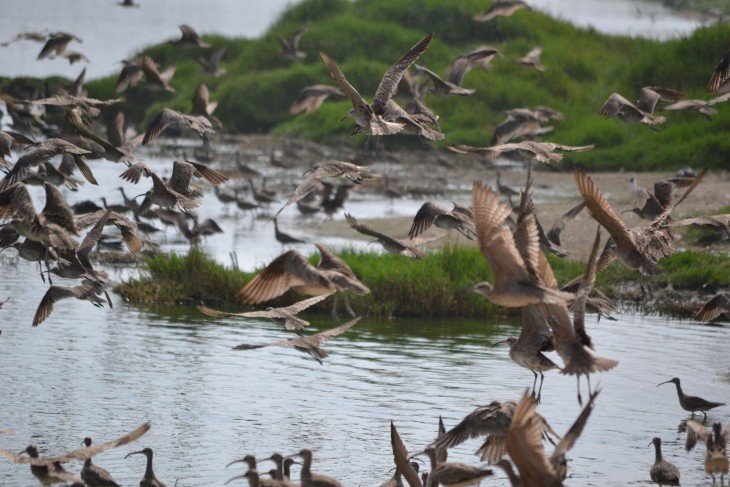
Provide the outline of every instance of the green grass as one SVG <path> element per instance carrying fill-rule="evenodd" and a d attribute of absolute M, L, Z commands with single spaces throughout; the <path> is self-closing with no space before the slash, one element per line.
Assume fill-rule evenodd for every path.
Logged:
<path fill-rule="evenodd" d="M 607 97 L 616 90 L 629 99 L 637 99 L 641 86 L 652 85 L 683 89 L 689 98 L 706 98 L 705 85 L 727 46 L 730 23 L 699 28 L 690 36 L 665 42 L 605 35 L 550 18 L 540 12 L 521 10 L 511 17 L 476 23 L 470 18 L 484 8 L 483 2 L 440 0 L 355 0 L 306 0 L 288 8 L 260 39 L 231 39 L 220 36 L 204 36 L 213 48 L 229 47 L 222 63 L 228 74 L 217 79 L 204 74 L 194 59 L 207 53 L 200 49 L 178 49 L 166 43 L 145 49 L 163 68 L 173 64 L 178 68 L 171 82 L 177 93 L 150 91 L 140 85 L 127 91 L 123 105 L 105 110 L 104 117 L 113 118 L 115 109 L 123 109 L 141 130 L 164 105 L 188 112 L 191 95 L 201 81 L 209 85 L 212 100 L 221 102 L 216 114 L 230 133 L 277 133 L 311 138 L 321 142 L 362 145 L 364 136 L 351 137 L 352 120 L 339 121 L 351 108 L 349 101 L 327 101 L 319 112 L 291 117 L 287 110 L 301 88 L 316 83 L 335 84 L 316 51 L 323 48 L 340 66 L 352 84 L 369 100 L 385 71 L 407 48 L 433 30 L 435 38 L 419 62 L 442 74 L 451 60 L 481 44 L 491 44 L 505 55 L 493 61 L 491 71 L 475 69 L 467 74 L 463 86 L 478 89 L 474 96 L 441 98 L 428 95 L 425 102 L 437 112 L 446 138 L 434 145 L 462 143 L 486 145 L 495 126 L 503 120 L 502 110 L 522 106 L 546 105 L 561 111 L 567 116 L 547 139 L 566 144 L 598 144 L 595 150 L 566 156 L 567 166 L 576 161 L 593 170 L 615 170 L 627 167 L 637 170 L 668 170 L 691 165 L 724 168 L 730 148 L 730 109 L 718 104 L 719 114 L 710 122 L 697 113 L 667 113 L 668 121 L 655 132 L 642 125 L 627 125 L 617 119 L 604 120 L 598 113 Z M 286 36 L 305 23 L 310 31 L 302 37 L 301 48 L 308 53 L 305 60 L 285 59 L 279 53 L 278 36 Z M 544 75 L 512 63 L 537 44 L 543 47 Z M 91 97 L 113 98 L 116 75 L 87 83 Z M 397 135 L 382 141 L 390 147 L 414 147 L 413 136 Z M 21 83 L 0 79 L 0 88 L 10 93 L 19 93 Z M 52 89 L 68 82 L 54 77 L 48 85 Z M 40 88 L 44 80 L 34 80 Z"/>
<path fill-rule="evenodd" d="M 411 317 L 424 318 L 476 318 L 510 314 L 511 310 L 494 306 L 481 296 L 474 293 L 458 293 L 461 289 L 480 281 L 492 279 L 488 265 L 478 249 L 473 247 L 448 246 L 418 261 L 394 255 L 348 250 L 339 254 L 371 290 L 371 294 L 360 296 L 351 295 L 350 300 L 354 309 L 372 316 L 383 318 Z M 236 293 L 256 274 L 225 268 L 196 248 L 187 255 L 156 256 L 146 259 L 146 269 L 141 277 L 123 283 L 114 289 L 132 302 L 202 304 L 232 310 L 243 309 L 236 301 Z M 703 286 L 730 287 L 730 259 L 702 251 L 687 251 L 677 253 L 661 261 L 662 275 L 645 280 L 657 290 L 671 285 L 674 289 L 693 291 Z M 638 274 L 616 262 L 598 276 L 596 286 L 611 297 L 627 299 L 639 299 Z M 566 282 L 585 271 L 583 264 L 548 256 L 559 283 Z M 290 292 L 266 305 L 287 305 L 301 298 Z M 327 301 L 317 306 L 319 311 L 326 312 L 331 304 Z M 319 256 L 311 255 L 310 260 L 315 265 Z"/>

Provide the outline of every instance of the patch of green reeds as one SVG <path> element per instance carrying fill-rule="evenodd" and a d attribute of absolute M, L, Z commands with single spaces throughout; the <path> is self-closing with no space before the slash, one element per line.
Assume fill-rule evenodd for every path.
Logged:
<path fill-rule="evenodd" d="M 197 304 L 204 302 L 213 305 L 221 305 L 235 302 L 236 293 L 247 281 L 247 275 L 240 271 L 227 268 L 211 258 L 199 249 L 193 248 L 185 255 L 171 254 L 160 254 L 145 259 L 145 270 L 141 276 L 122 283 L 114 289 L 129 301 L 138 303 Z"/>
<path fill-rule="evenodd" d="M 370 294 L 363 296 L 350 295 L 351 304 L 358 312 L 381 318 L 411 317 L 426 318 L 475 318 L 509 314 L 510 310 L 494 306 L 481 296 L 474 293 L 459 293 L 463 288 L 483 280 L 492 281 L 491 272 L 486 261 L 477 248 L 450 245 L 430 254 L 420 261 L 390 254 L 379 254 L 366 251 L 344 250 L 339 254 L 371 290 Z M 235 295 L 255 274 L 227 268 L 219 264 L 199 250 L 193 248 L 188 255 L 163 255 L 147 258 L 145 271 L 141 277 L 123 283 L 115 289 L 132 302 L 203 304 L 235 310 L 241 309 Z M 683 251 L 664 259 L 659 263 L 665 274 L 644 281 L 657 289 L 670 285 L 676 290 L 695 290 L 703 286 L 730 288 L 730 258 L 703 251 Z M 598 275 L 596 286 L 611 297 L 631 299 L 638 299 L 637 273 L 616 262 Z M 584 264 L 548 256 L 558 282 L 567 282 L 584 271 Z M 288 305 L 301 298 L 291 292 L 266 305 Z M 329 300 L 317 306 L 319 311 L 328 312 L 331 305 Z M 319 257 L 314 254 L 310 259 L 314 265 Z"/>

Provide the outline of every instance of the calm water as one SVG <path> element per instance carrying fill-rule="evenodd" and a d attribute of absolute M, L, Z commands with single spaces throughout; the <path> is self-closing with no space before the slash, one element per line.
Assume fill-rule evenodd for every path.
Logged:
<path fill-rule="evenodd" d="M 396 321 L 380 323 L 365 320 L 325 345 L 331 355 L 322 366 L 305 355 L 284 347 L 232 352 L 231 346 L 241 343 L 268 343 L 288 336 L 271 323 L 208 318 L 189 308 L 141 308 L 123 303 L 115 296 L 113 309 L 97 309 L 84 302 L 68 300 L 57 303 L 54 314 L 38 328 L 30 328 L 31 316 L 45 289 L 37 281 L 32 264 L 22 262 L 15 265 L 3 264 L 3 287 L 10 287 L 15 300 L 4 307 L 0 348 L 1 427 L 14 428 L 15 435 L 0 435 L 0 447 L 19 451 L 32 441 L 46 454 L 60 454 L 77 446 L 86 434 L 98 441 L 111 439 L 150 419 L 154 427 L 138 443 L 99 455 L 94 461 L 111 471 L 121 485 L 137 485 L 143 472 L 143 457 L 123 458 L 126 453 L 148 446 L 154 449 L 156 475 L 170 486 L 180 477 L 180 486 L 216 486 L 243 469 L 223 468 L 229 461 L 249 453 L 267 457 L 272 451 L 294 452 L 305 446 L 315 450 L 316 469 L 339 477 L 345 485 L 376 486 L 388 478 L 392 463 L 388 423 L 393 419 L 411 452 L 423 447 L 434 438 L 439 414 L 450 428 L 476 406 L 495 400 L 518 399 L 533 377 L 508 359 L 506 348 L 489 349 L 488 344 L 517 332 L 517 325 L 501 322 Z M 601 354 L 621 361 L 616 370 L 592 378 L 602 391 L 588 425 L 571 455 L 571 476 L 566 485 L 647 485 L 654 453 L 647 445 L 655 434 L 663 438 L 665 456 L 682 470 L 682 485 L 708 485 L 702 466 L 703 450 L 684 453 L 684 422 L 688 416 L 679 406 L 672 384 L 656 388 L 657 384 L 676 375 L 684 379 L 686 391 L 714 400 L 730 400 L 729 328 L 625 314 L 616 322 L 590 320 L 590 330 Z M 539 410 L 559 433 L 565 432 L 580 411 L 575 398 L 575 379 L 548 373 Z M 0 486 L 34 485 L 27 467 L 1 460 Z M 473 463 L 478 441 L 471 441 L 453 450 L 449 458 Z M 708 414 L 708 420 L 730 421 L 730 411 L 726 406 Z M 322 330 L 334 325 L 329 318 L 314 316 L 312 328 Z M 508 485 L 501 477 L 483 485 Z"/>
<path fill-rule="evenodd" d="M 293 2 L 289 0 L 269 0 L 264 2 L 249 0 L 139 0 L 141 8 L 123 8 L 116 5 L 116 0 L 19 0 L 2 0 L 3 14 L 0 18 L 0 41 L 10 40 L 16 33 L 28 31 L 66 31 L 74 33 L 83 40 L 83 44 L 71 43 L 68 49 L 84 53 L 90 60 L 87 67 L 87 80 L 119 72 L 121 59 L 126 59 L 144 47 L 179 37 L 178 25 L 184 23 L 191 25 L 200 33 L 217 33 L 233 37 L 255 38 L 263 34 L 284 8 Z M 591 26 L 600 32 L 664 39 L 687 35 L 699 25 L 698 21 L 680 16 L 656 2 L 625 0 L 533 0 L 529 2 L 534 8 L 582 26 Z M 34 42 L 22 41 L 0 49 L 0 76 L 46 76 L 54 74 L 75 78 L 81 70 L 82 62 L 71 65 L 64 59 L 35 61 L 42 45 Z"/>

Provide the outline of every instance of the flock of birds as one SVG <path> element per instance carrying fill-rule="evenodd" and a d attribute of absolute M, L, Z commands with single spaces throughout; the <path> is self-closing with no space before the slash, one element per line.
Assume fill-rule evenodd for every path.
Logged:
<path fill-rule="evenodd" d="M 708 215 L 673 221 L 670 214 L 701 182 L 706 173 L 678 175 L 655 183 L 653 192 L 636 186 L 646 203 L 633 211 L 651 223 L 628 228 L 585 170 L 575 167 L 574 176 L 582 201 L 545 232 L 539 222 L 532 196 L 532 173 L 528 164 L 526 187 L 519 193 L 498 183 L 496 191 L 480 180 L 473 183 L 471 206 L 455 203 L 451 210 L 427 201 L 416 214 L 406 240 L 386 235 L 346 214 L 347 223 L 356 231 L 377 240 L 386 251 L 416 259 L 425 257 L 422 234 L 432 227 L 455 231 L 477 244 L 493 271 L 494 281 L 476 283 L 462 291 L 478 293 L 499 306 L 521 309 L 521 335 L 505 339 L 511 359 L 534 374 L 533 389 L 518 401 L 494 402 L 475 410 L 449 432 L 442 427 L 436 439 L 420 453 L 429 457 L 431 470 L 421 473 L 392 424 L 392 442 L 396 471 L 387 486 L 451 486 L 475 485 L 494 473 L 491 468 L 446 461 L 448 449 L 470 438 L 487 437 L 477 455 L 505 471 L 513 486 L 561 486 L 567 472 L 566 452 L 574 445 L 589 417 L 600 391 L 591 389 L 590 374 L 612 370 L 619 362 L 594 354 L 595 346 L 585 326 L 586 309 L 608 316 L 614 310 L 611 300 L 594 288 L 595 276 L 616 259 L 645 277 L 660 274 L 659 261 L 674 252 L 670 228 L 689 225 L 710 227 L 730 237 L 729 215 Z M 41 278 L 50 282 L 31 323 L 36 326 L 48 318 L 57 300 L 73 297 L 100 307 L 109 304 L 106 273 L 92 264 L 91 252 L 98 246 L 106 226 L 115 226 L 129 250 L 136 253 L 153 244 L 139 235 L 151 231 L 141 218 L 153 216 L 177 227 L 192 241 L 221 228 L 214 222 L 198 223 L 193 211 L 200 203 L 204 185 L 215 186 L 218 198 L 248 211 L 258 205 L 219 190 L 230 176 L 197 161 L 174 160 L 169 179 L 162 176 L 135 154 L 136 147 L 150 143 L 171 128 L 194 131 L 203 141 L 206 154 L 213 134 L 223 125 L 214 116 L 205 84 L 196 89 L 190 114 L 164 107 L 143 133 L 127 140 L 123 113 L 119 111 L 105 137 L 97 133 L 94 122 L 104 109 L 121 101 L 87 98 L 82 76 L 62 93 L 31 99 L 18 99 L 1 94 L 15 131 L 0 131 L 0 164 L 6 173 L 0 184 L 0 248 L 15 247 L 20 257 L 39 263 Z M 199 311 L 214 317 L 270 318 L 297 335 L 268 345 L 292 347 L 321 362 L 328 357 L 323 342 L 352 328 L 360 319 L 348 303 L 347 291 L 362 295 L 371 292 L 343 260 L 322 244 L 315 244 L 322 258 L 316 267 L 295 249 L 282 253 L 238 292 L 242 305 L 259 305 L 292 291 L 311 297 L 289 306 L 241 313 L 228 313 L 201 306 Z M 431 32 L 403 54 L 385 73 L 370 103 L 366 101 L 326 52 L 318 51 L 337 86 L 317 85 L 305 88 L 290 109 L 293 114 L 315 111 L 329 96 L 345 95 L 352 104 L 353 133 L 384 136 L 410 131 L 427 140 L 444 139 L 436 114 L 424 104 L 425 96 L 468 96 L 475 91 L 461 86 L 465 74 L 474 66 L 486 66 L 500 52 L 490 47 L 479 48 L 454 60 L 445 78 L 417 63 L 435 36 Z M 536 140 L 553 129 L 543 125 L 563 115 L 546 107 L 510 109 L 488 147 L 448 146 L 456 153 L 482 153 L 487 161 L 517 149 L 548 165 L 562 160 L 562 152 L 591 150 L 593 146 L 572 146 Z M 364 165 L 327 159 L 314 165 L 271 219 L 282 245 L 297 241 L 279 230 L 276 217 L 293 204 L 302 212 L 341 208 L 350 188 L 381 176 Z M 27 463 L 43 484 L 67 481 L 75 485 L 116 486 L 109 473 L 91 463 L 91 456 L 138 439 L 150 428 L 149 423 L 115 441 L 93 446 L 87 437 L 85 447 L 59 457 L 41 457 L 31 444 L 21 454 L 1 449 L 0 454 L 16 463 Z M 666 119 L 653 114 L 658 103 L 671 100 L 666 110 L 694 109 L 710 117 L 714 104 L 730 99 L 730 51 L 716 68 L 706 91 L 721 93 L 711 100 L 683 100 L 683 93 L 661 87 L 644 87 L 636 104 L 614 92 L 601 109 L 602 115 L 655 127 Z M 77 168 L 88 183 L 99 184 L 85 159 L 98 156 L 127 165 L 119 176 L 130 183 L 152 182 L 140 204 L 124 195 L 125 205 L 97 207 L 92 201 L 72 209 L 57 186 L 75 189 L 83 182 L 73 177 Z M 576 377 L 581 406 L 580 377 L 586 378 L 589 399 L 573 425 L 556 445 L 551 437 L 559 438 L 538 411 L 545 371 L 556 370 Z M 584 208 L 598 224 L 585 273 L 560 288 L 544 252 L 562 254 L 560 232 Z M 254 455 L 241 459 L 249 467 L 242 476 L 253 486 L 292 485 L 289 468 L 300 457 L 302 486 L 338 486 L 336 479 L 311 471 L 312 451 L 305 449 L 287 457 L 277 453 L 267 457 L 277 465 L 268 478 L 260 478 Z M 730 429 L 715 421 L 711 428 L 688 420 L 686 448 L 690 451 L 699 440 L 707 445 L 705 468 L 714 477 L 728 473 L 726 446 Z M 138 84 L 172 92 L 173 66 L 161 72 L 154 60 L 145 55 L 125 62 L 116 87 L 118 94 Z M 304 335 L 308 323 L 296 314 L 332 296 L 332 316 L 338 321 L 337 302 L 341 294 L 350 321 L 321 333 Z M 679 485 L 679 471 L 662 457 L 660 438 L 653 438 L 657 456 L 650 477 L 660 485 Z M 54 54 L 72 61 L 80 55 L 66 49 L 77 37 L 63 32 L 48 36 L 38 59 Z M 724 405 L 682 393 L 679 378 L 674 378 L 681 407 L 693 414 Z M 720 294 L 698 311 L 696 318 L 706 322 L 730 311 L 728 294 Z M 522 1 L 499 0 L 474 20 L 485 21 L 529 7 Z M 222 76 L 226 71 L 219 67 L 225 48 L 199 61 L 207 75 Z M 281 41 L 283 56 L 302 58 L 298 44 L 306 28 Z M 177 46 L 209 47 L 191 27 L 183 25 Z M 129 453 L 147 456 L 147 467 L 140 486 L 163 486 L 152 470 L 152 449 Z M 28 191 L 29 184 L 40 184 L 45 192 L 45 207 L 38 213 Z M 517 62 L 543 71 L 539 46 Z M 51 106 L 63 111 L 64 130 L 45 120 L 44 115 Z M 255 201 L 268 204 L 280 200 L 249 182 Z M 85 461 L 79 478 L 61 465 L 74 460 Z M 73 286 L 53 285 L 50 274 L 82 282 Z M 323 179 L 344 179 L 342 194 Z M 543 353 L 554 350 L 563 362 L 560 366 Z M 552 455 L 545 454 L 543 437 L 555 445 Z M 238 170 L 251 178 L 256 173 L 239 162 Z M 11 41 L 42 39 L 25 32 Z M 403 91 L 410 94 L 404 108 L 396 100 Z M 267 345 L 240 344 L 233 349 L 244 350 Z M 63 157 L 58 168 L 49 162 L 58 155 Z M 320 205 L 310 206 L 314 195 L 319 193 Z M 602 247 L 602 232 L 610 234 Z"/>

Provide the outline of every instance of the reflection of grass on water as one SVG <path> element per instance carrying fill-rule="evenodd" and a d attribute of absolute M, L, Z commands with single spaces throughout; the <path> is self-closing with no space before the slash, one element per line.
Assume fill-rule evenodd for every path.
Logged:
<path fill-rule="evenodd" d="M 349 296 L 354 308 L 376 317 L 451 317 L 474 318 L 506 314 L 508 310 L 494 306 L 482 297 L 473 293 L 457 294 L 460 289 L 482 280 L 492 280 L 491 273 L 485 260 L 477 248 L 452 245 L 427 255 L 423 260 L 418 261 L 394 255 L 348 250 L 339 254 L 371 290 L 371 294 L 364 296 Z M 186 255 L 159 255 L 146 260 L 147 271 L 144 275 L 121 284 L 115 289 L 132 302 L 200 304 L 230 308 L 237 308 L 236 294 L 254 274 L 228 268 L 216 262 L 198 249 L 193 249 Z M 677 253 L 661 261 L 661 266 L 666 274 L 647 280 L 655 289 L 662 289 L 671 284 L 674 290 L 694 291 L 703 286 L 730 288 L 730 259 L 703 251 L 687 251 Z M 597 286 L 610 296 L 637 300 L 636 283 L 640 275 L 615 262 L 597 277 Z M 566 282 L 582 272 L 583 264 L 548 256 L 559 283 Z M 301 298 L 294 295 L 286 295 L 266 305 L 285 305 Z M 318 306 L 320 311 L 327 312 L 330 305 L 328 301 Z M 318 257 L 313 255 L 311 261 L 316 262 Z"/>

